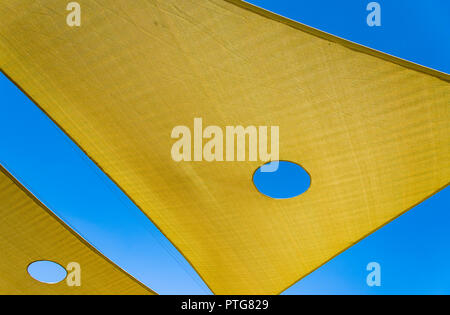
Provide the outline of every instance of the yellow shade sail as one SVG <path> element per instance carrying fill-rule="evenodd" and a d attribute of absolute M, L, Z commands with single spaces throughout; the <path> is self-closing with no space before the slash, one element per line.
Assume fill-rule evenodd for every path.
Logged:
<path fill-rule="evenodd" d="M 12 177 L 0 165 L 0 294 L 155 294 L 123 271 L 111 263 L 55 217 L 52 213 Z M 56 262 L 65 268 L 71 262 L 79 263 L 80 270 L 80 286 L 70 286 L 64 281 L 54 284 L 42 283 L 32 278 L 27 272 L 28 265 L 39 260 L 48 260 Z"/>
<path fill-rule="evenodd" d="M 66 0 L 26 1 L 4 0 L 0 2 L 0 66 L 124 191 L 179 249 L 215 293 L 278 293 L 353 244 L 447 185 L 450 177 L 450 90 L 447 75 L 359 46 L 237 1 L 171 0 L 80 0 L 82 25 L 71 27 L 66 24 Z M 261 163 L 257 161 L 225 162 L 176 162 L 171 158 L 172 128 L 182 125 L 192 128 L 195 117 L 202 118 L 204 126 L 279 126 L 280 158 L 298 163 L 311 174 L 312 185 L 306 193 L 292 199 L 275 200 L 258 193 L 252 183 L 252 174 Z"/>

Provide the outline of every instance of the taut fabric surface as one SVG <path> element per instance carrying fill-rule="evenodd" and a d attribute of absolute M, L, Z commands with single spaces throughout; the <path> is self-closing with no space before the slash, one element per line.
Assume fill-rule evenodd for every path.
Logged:
<path fill-rule="evenodd" d="M 445 186 L 449 181 L 450 90 L 447 76 L 345 42 L 295 23 L 265 13 L 250 6 L 217 0 L 145 0 L 81 0 L 81 27 L 66 26 L 66 0 L 33 1 L 2 0 L 0 4 L 0 66 L 128 195 L 179 249 L 215 293 L 278 293 L 350 246 Z M 311 174 L 312 185 L 307 192 L 293 199 L 275 200 L 258 193 L 252 182 L 252 173 L 262 162 L 176 162 L 171 159 L 172 129 L 179 125 L 193 126 L 194 117 L 202 117 L 204 126 L 280 126 L 280 159 L 297 162 Z"/>

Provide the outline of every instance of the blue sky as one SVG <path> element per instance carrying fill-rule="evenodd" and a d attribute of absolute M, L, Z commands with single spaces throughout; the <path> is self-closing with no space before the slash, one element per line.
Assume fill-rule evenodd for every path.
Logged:
<path fill-rule="evenodd" d="M 347 0 L 343 1 L 321 0 L 314 1 L 310 0 L 252 0 L 248 2 L 291 19 L 332 34 L 372 48 L 443 72 L 450 73 L 450 0 L 391 0 L 377 1 L 381 8 L 381 27 L 368 27 L 366 18 L 370 11 L 366 11 L 367 4 L 373 1 L 367 0 Z"/>
<path fill-rule="evenodd" d="M 189 293 L 199 294 L 211 293 L 192 268 L 161 233 L 105 175 L 24 95 L 2 75 L 0 75 L 0 163 L 7 169 L 45 204 L 99 250 L 128 272 L 159 293 Z M 450 220 L 450 189 L 447 188 L 354 246 L 287 290 L 286 294 L 383 294 L 450 293 L 450 230 L 447 225 Z M 382 10 L 382 26 L 369 28 L 366 23 L 366 6 L 370 1 L 355 0 L 347 1 L 279 1 L 254 0 L 253 3 L 290 18 L 339 36 L 417 63 L 450 73 L 450 2 L 445 0 L 413 1 L 392 0 L 379 2 Z M 381 266 L 382 285 L 378 287 L 366 286 L 366 265 L 370 262 L 378 262 Z"/>

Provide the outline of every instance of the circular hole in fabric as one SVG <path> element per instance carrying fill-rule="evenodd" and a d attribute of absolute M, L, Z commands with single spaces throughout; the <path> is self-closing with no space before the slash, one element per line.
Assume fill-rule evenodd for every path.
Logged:
<path fill-rule="evenodd" d="M 287 161 L 272 161 L 261 166 L 253 173 L 253 182 L 258 191 L 265 195 L 275 199 L 286 199 L 295 197 L 300 195 L 307 191 L 310 186 L 311 182 L 310 176 L 304 168 L 295 163 Z"/>
<path fill-rule="evenodd" d="M 50 261 L 43 260 L 41 261 L 37 261 L 30 264 L 27 269 L 29 275 L 37 281 L 49 284 L 55 284 L 62 281 L 66 278 L 67 272 L 62 266 L 54 262 Z"/>

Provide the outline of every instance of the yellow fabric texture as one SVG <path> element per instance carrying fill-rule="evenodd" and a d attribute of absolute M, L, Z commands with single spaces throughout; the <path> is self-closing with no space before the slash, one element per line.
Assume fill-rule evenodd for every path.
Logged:
<path fill-rule="evenodd" d="M 448 76 L 344 41 L 236 1 L 172 0 L 81 0 L 81 27 L 66 26 L 66 0 L 33 1 L 2 0 L 0 4 L 0 64 L 2 69 L 105 171 L 181 251 L 215 293 L 279 293 L 339 253 L 448 184 L 450 172 L 449 106 L 450 96 Z M 306 193 L 288 200 L 275 200 L 258 193 L 252 182 L 252 174 L 262 162 L 174 162 L 171 157 L 171 131 L 175 126 L 186 125 L 192 129 L 194 117 L 202 117 L 204 126 L 280 126 L 280 159 L 300 163 L 311 175 L 312 185 Z"/>
<path fill-rule="evenodd" d="M 0 294 L 145 294 L 154 294 L 151 291 L 108 261 L 92 248 L 74 234 L 63 224 L 46 208 L 8 174 L 4 169 L 0 167 Z M 81 276 L 81 286 L 68 286 L 65 280 L 56 284 L 46 284 L 33 279 L 27 272 L 28 264 L 39 260 L 48 260 L 56 262 L 65 268 L 69 262 L 76 262 L 80 264 Z"/>

